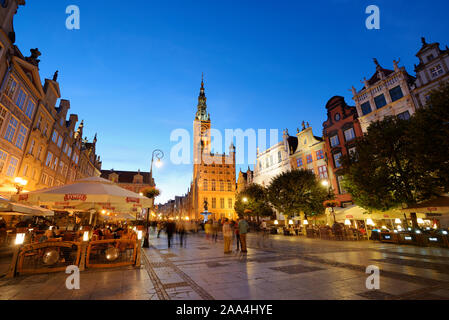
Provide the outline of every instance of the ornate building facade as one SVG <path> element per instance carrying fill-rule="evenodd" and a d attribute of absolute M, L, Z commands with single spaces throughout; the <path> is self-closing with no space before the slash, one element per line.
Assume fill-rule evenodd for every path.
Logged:
<path fill-rule="evenodd" d="M 204 84 L 202 79 L 198 101 L 197 110 L 194 121 L 193 138 L 193 178 L 189 196 L 191 209 L 190 218 L 197 220 L 204 218 L 199 214 L 204 211 L 204 203 L 207 202 L 208 206 L 208 211 L 212 213 L 211 218 L 218 219 L 226 217 L 231 218 L 235 218 L 235 213 L 234 209 L 236 185 L 235 176 L 235 148 L 233 144 L 229 147 L 229 155 L 224 154 L 211 153 L 211 140 L 210 131 L 211 125 L 210 116 L 207 112 L 207 108 Z"/>
<path fill-rule="evenodd" d="M 364 78 L 364 86 L 359 92 L 352 86 L 353 100 L 355 101 L 360 124 L 363 132 L 367 132 L 369 126 L 373 121 L 381 120 L 386 116 L 396 116 L 403 119 L 409 119 L 416 109 L 414 101 L 411 92 L 411 87 L 415 81 L 415 78 L 407 73 L 404 67 L 398 67 L 399 61 L 393 61 L 394 66 L 394 70 L 383 69 L 378 62 L 375 58 L 376 71 L 372 77 L 368 80 Z"/>
<path fill-rule="evenodd" d="M 421 38 L 422 46 L 416 55 L 419 60 L 419 64 L 415 65 L 416 79 L 413 95 L 418 108 L 424 107 L 429 99 L 430 91 L 438 88 L 443 83 L 449 81 L 449 49 L 446 45 L 446 50 L 440 50 L 440 43 L 427 43 L 425 38 Z"/>
<path fill-rule="evenodd" d="M 288 130 L 284 130 L 283 135 L 283 140 L 267 149 L 259 153 L 259 148 L 257 148 L 256 162 L 254 170 L 254 175 L 253 182 L 263 186 L 268 187 L 272 179 L 278 175 L 284 172 L 291 170 L 290 160 L 289 155 L 289 143 L 291 143 L 291 138 L 288 134 Z"/>
<path fill-rule="evenodd" d="M 236 192 L 237 194 L 241 192 L 246 189 L 246 187 L 253 183 L 254 177 L 254 172 L 248 167 L 247 171 L 246 172 L 242 172 L 240 169 L 237 180 L 237 188 Z"/>
<path fill-rule="evenodd" d="M 39 58 L 41 54 L 37 48 L 30 50 L 30 56 L 25 57 L 15 44 L 15 34 L 13 28 L 13 19 L 19 5 L 24 5 L 26 1 L 14 0 L 3 2 L 0 8 L 0 140 L 0 193 L 6 195 L 16 192 L 15 178 L 21 178 L 28 182 L 24 190 L 32 190 L 59 185 L 71 182 L 78 178 L 96 175 L 100 176 L 101 162 L 95 151 L 96 137 L 92 143 L 82 139 L 82 122 L 75 132 L 76 123 L 78 119 L 78 115 L 72 114 L 67 119 L 70 101 L 62 99 L 57 103 L 61 96 L 58 80 L 58 72 L 55 73 L 52 79 L 46 79 L 43 86 L 39 72 Z M 79 163 L 82 158 L 86 159 L 84 167 Z"/>
<path fill-rule="evenodd" d="M 351 195 L 345 191 L 342 185 L 343 176 L 341 173 L 342 166 L 340 162 L 341 157 L 351 153 L 356 153 L 355 146 L 356 138 L 364 136 L 358 121 L 358 116 L 356 108 L 347 105 L 343 97 L 335 96 L 328 101 L 326 105 L 327 113 L 327 119 L 323 124 L 323 138 L 324 142 L 325 156 L 328 166 L 328 171 L 329 175 L 328 180 L 333 191 L 337 199 L 335 199 L 339 206 L 343 206 L 352 204 L 352 199 Z"/>

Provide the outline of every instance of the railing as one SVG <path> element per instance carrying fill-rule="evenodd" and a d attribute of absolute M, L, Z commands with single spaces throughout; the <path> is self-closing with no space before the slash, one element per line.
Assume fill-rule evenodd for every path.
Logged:
<path fill-rule="evenodd" d="M 50 240 L 45 242 L 26 244 L 20 247 L 16 246 L 14 252 L 11 264 L 8 272 L 5 276 L 10 277 L 17 275 L 49 273 L 54 272 L 64 272 L 68 266 L 73 265 L 78 266 L 82 272 L 85 268 L 111 268 L 125 266 L 140 266 L 140 248 L 141 240 L 129 239 L 111 239 L 109 240 L 92 240 L 88 242 L 81 242 L 54 240 Z"/>
<path fill-rule="evenodd" d="M 130 265 L 134 265 L 136 261 L 137 251 L 137 244 L 135 240 L 127 239 L 113 239 L 109 240 L 98 240 L 89 242 L 87 249 L 86 260 L 86 268 L 100 268 L 117 267 Z"/>
<path fill-rule="evenodd" d="M 19 252 L 17 267 L 17 272 L 20 274 L 33 274 L 64 271 L 68 265 L 79 265 L 81 253 L 81 247 L 79 242 L 63 241 L 48 241 L 50 242 L 37 243 L 25 245 Z"/>

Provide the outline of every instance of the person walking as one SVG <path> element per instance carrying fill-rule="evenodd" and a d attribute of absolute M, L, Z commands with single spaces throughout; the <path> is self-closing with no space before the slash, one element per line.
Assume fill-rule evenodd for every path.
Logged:
<path fill-rule="evenodd" d="M 180 246 L 183 247 L 183 244 L 185 248 L 186 246 L 186 226 L 184 222 L 182 220 L 179 224 L 178 231 L 180 239 Z"/>
<path fill-rule="evenodd" d="M 246 237 L 247 235 L 249 226 L 248 223 L 244 217 L 242 218 L 241 218 L 238 224 L 239 235 L 241 243 L 241 252 L 246 253 L 247 251 L 247 242 L 246 244 L 247 239 Z"/>
<path fill-rule="evenodd" d="M 171 246 L 171 244 L 174 231 L 175 233 L 176 226 L 174 222 L 173 221 L 169 221 L 166 223 L 166 227 L 165 227 L 167 235 L 168 247 L 169 249 Z"/>
<path fill-rule="evenodd" d="M 227 254 L 232 252 L 231 248 L 232 236 L 233 234 L 231 226 L 228 219 L 226 217 L 225 219 L 222 231 L 223 231 L 224 245 L 224 253 Z"/>
<path fill-rule="evenodd" d="M 216 243 L 218 238 L 219 225 L 219 221 L 215 220 L 214 219 L 212 227 L 213 233 L 213 239 Z"/>
<path fill-rule="evenodd" d="M 239 228 L 238 224 L 239 220 L 238 218 L 237 220 L 234 224 L 234 232 L 236 240 L 236 247 L 237 245 L 236 250 L 238 251 L 240 250 L 240 246 L 241 242 L 240 243 Z"/>

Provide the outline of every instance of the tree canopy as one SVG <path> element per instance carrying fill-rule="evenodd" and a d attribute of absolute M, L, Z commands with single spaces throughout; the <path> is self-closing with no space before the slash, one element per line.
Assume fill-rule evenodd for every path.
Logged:
<path fill-rule="evenodd" d="M 302 212 L 310 216 L 323 213 L 324 211 L 324 207 L 323 202 L 329 199 L 328 196 L 328 191 L 320 182 L 313 172 L 308 170 L 293 170 L 282 173 L 274 178 L 268 188 L 268 199 L 273 206 L 280 213 L 292 217 Z"/>
<path fill-rule="evenodd" d="M 449 139 L 449 83 L 438 90 L 432 93 L 427 107 L 418 110 L 409 120 L 402 120 L 395 117 L 387 117 L 381 121 L 373 122 L 368 129 L 366 134 L 356 142 L 356 154 L 351 158 L 347 156 L 342 158 L 344 177 L 344 187 L 353 197 L 355 203 L 368 210 L 379 210 L 384 211 L 401 206 L 409 206 L 421 201 L 436 196 L 449 188 Z"/>
<path fill-rule="evenodd" d="M 235 208 L 236 212 L 240 215 L 245 215 L 269 217 L 274 215 L 274 212 L 269 204 L 268 199 L 267 192 L 266 188 L 260 185 L 256 184 L 251 184 L 236 196 Z"/>

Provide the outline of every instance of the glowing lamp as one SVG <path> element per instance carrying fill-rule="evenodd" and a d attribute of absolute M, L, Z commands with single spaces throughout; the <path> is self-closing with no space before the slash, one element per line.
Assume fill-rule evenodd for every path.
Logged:
<path fill-rule="evenodd" d="M 420 230 L 416 230 L 416 234 L 420 234 L 422 232 Z"/>
<path fill-rule="evenodd" d="M 368 218 L 366 222 L 368 226 L 369 225 L 374 226 L 375 225 L 372 219 L 370 218 Z"/>
<path fill-rule="evenodd" d="M 276 225 L 280 224 L 279 223 L 278 220 L 275 220 L 274 223 Z"/>
<path fill-rule="evenodd" d="M 137 239 L 140 240 L 142 239 L 142 234 L 143 234 L 142 230 L 138 230 L 137 233 Z"/>
<path fill-rule="evenodd" d="M 380 227 L 383 229 L 387 229 L 387 227 L 385 226 Z"/>
<path fill-rule="evenodd" d="M 351 221 L 349 219 L 345 219 L 345 223 L 344 224 L 348 226 L 352 225 L 351 224 Z"/>
<path fill-rule="evenodd" d="M 83 236 L 83 241 L 88 241 L 89 239 L 89 231 L 84 231 Z"/>
<path fill-rule="evenodd" d="M 418 224 L 423 224 L 424 222 L 425 221 L 421 218 L 418 218 L 417 220 Z"/>
<path fill-rule="evenodd" d="M 158 159 L 155 164 L 157 168 L 160 168 L 163 164 L 161 160 L 159 159 Z"/>
<path fill-rule="evenodd" d="M 308 220 L 304 220 L 303 223 L 304 225 L 308 225 L 308 223 L 309 225 Z"/>
<path fill-rule="evenodd" d="M 293 225 L 293 220 L 289 220 L 288 224 L 289 223 L 291 225 Z"/>
<path fill-rule="evenodd" d="M 326 180 L 324 180 L 320 183 L 324 186 L 327 187 L 329 184 L 330 183 Z"/>
<path fill-rule="evenodd" d="M 17 233 L 16 235 L 15 244 L 18 245 L 22 245 L 24 242 L 25 237 L 25 233 L 24 233 L 20 232 L 22 233 Z"/>
<path fill-rule="evenodd" d="M 443 235 L 447 235 L 449 233 L 446 231 L 442 231 Z"/>
<path fill-rule="evenodd" d="M 395 221 L 396 224 L 401 224 L 401 220 L 398 218 L 396 218 Z"/>

